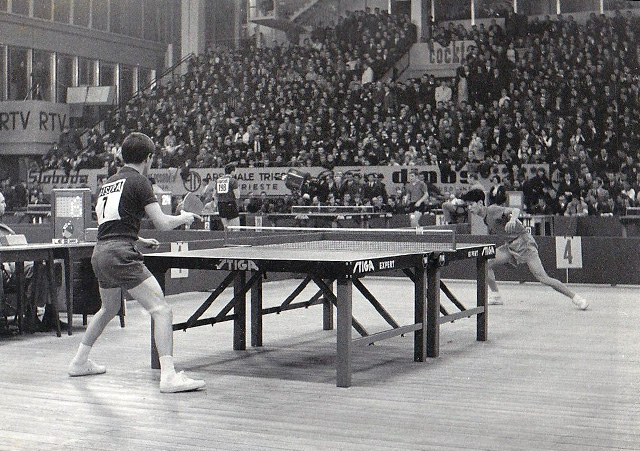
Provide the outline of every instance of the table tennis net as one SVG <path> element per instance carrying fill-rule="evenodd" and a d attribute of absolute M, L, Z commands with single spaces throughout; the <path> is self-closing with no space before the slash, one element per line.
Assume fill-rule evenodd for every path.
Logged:
<path fill-rule="evenodd" d="M 325 206 L 321 205 L 315 206 L 314 205 L 308 206 L 295 206 L 295 205 L 291 207 L 291 213 L 333 213 L 338 214 L 361 213 L 374 213 L 374 206 Z"/>
<path fill-rule="evenodd" d="M 455 230 L 439 228 L 378 229 L 356 228 L 321 228 L 230 226 L 225 231 L 225 246 L 259 246 L 280 247 L 284 249 L 298 249 L 344 251 L 357 251 L 366 250 L 412 252 L 435 251 L 447 251 L 456 249 L 456 237 Z"/>

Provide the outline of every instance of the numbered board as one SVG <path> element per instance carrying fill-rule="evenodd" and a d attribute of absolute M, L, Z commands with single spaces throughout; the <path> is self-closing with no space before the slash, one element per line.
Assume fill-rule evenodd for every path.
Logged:
<path fill-rule="evenodd" d="M 558 269 L 581 268 L 583 267 L 582 258 L 582 252 L 581 237 L 577 236 L 565 236 L 561 237 L 556 237 L 556 265 Z"/>
<path fill-rule="evenodd" d="M 52 208 L 53 241 L 66 242 L 81 242 L 85 241 L 85 232 L 91 218 L 91 191 L 87 188 L 82 188 L 70 189 L 52 189 Z"/>

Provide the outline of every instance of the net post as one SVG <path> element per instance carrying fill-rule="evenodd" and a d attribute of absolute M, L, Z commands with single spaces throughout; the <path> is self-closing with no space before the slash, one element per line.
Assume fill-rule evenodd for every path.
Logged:
<path fill-rule="evenodd" d="M 454 228 L 449 230 L 453 231 L 452 232 L 452 243 L 453 249 L 451 250 L 456 250 L 457 248 L 457 229 Z"/>

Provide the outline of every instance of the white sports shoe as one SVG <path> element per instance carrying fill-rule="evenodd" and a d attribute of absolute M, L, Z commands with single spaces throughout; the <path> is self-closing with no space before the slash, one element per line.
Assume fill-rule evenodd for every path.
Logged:
<path fill-rule="evenodd" d="M 577 294 L 572 298 L 572 303 L 582 310 L 586 310 L 588 308 L 589 304 L 587 300 L 581 296 Z"/>
<path fill-rule="evenodd" d="M 160 384 L 160 393 L 173 393 L 197 390 L 205 386 L 205 381 L 192 379 L 185 375 L 183 371 L 181 371 L 169 380 L 161 381 Z"/>
<path fill-rule="evenodd" d="M 92 360 L 88 359 L 85 363 L 81 364 L 74 364 L 73 362 L 69 365 L 68 372 L 69 376 L 74 377 L 92 375 L 102 374 L 106 372 L 106 367 L 102 365 L 95 364 Z"/>
<path fill-rule="evenodd" d="M 499 294 L 490 293 L 489 295 L 488 304 L 491 305 L 503 305 L 503 301 L 501 295 Z"/>

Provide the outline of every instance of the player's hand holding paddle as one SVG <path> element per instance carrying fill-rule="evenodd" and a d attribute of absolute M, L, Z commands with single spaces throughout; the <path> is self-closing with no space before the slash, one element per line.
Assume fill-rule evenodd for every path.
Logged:
<path fill-rule="evenodd" d="M 194 193 L 190 192 L 184 197 L 183 202 L 181 215 L 184 219 L 186 225 L 191 225 L 194 221 L 194 219 L 203 220 L 201 215 L 204 208 L 204 205 L 202 201 L 199 196 Z"/>
<path fill-rule="evenodd" d="M 199 215 L 185 210 L 183 210 L 180 214 L 180 218 L 182 218 L 184 224 L 189 226 L 192 225 L 196 218 L 197 219 L 201 221 L 204 219 Z"/>
<path fill-rule="evenodd" d="M 518 218 L 514 217 L 512 217 L 507 223 L 505 226 L 505 231 L 510 234 L 523 232 L 524 228 L 524 227 L 522 223 Z"/>

